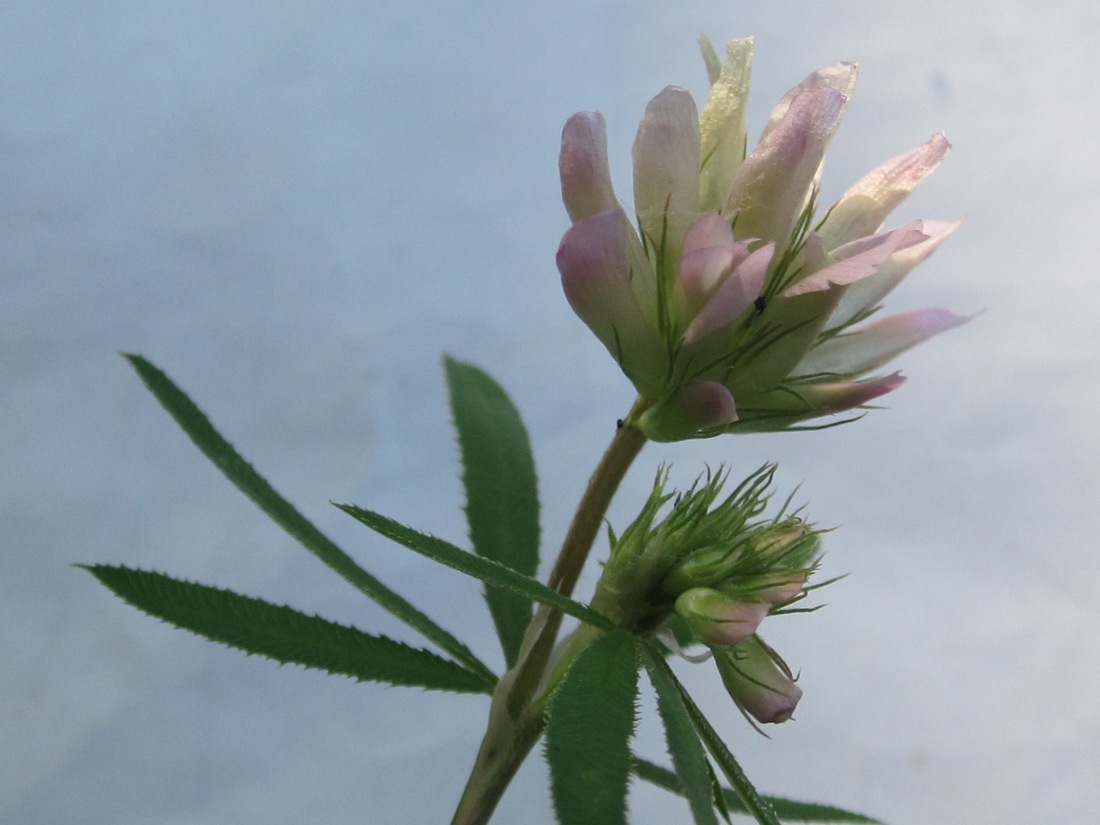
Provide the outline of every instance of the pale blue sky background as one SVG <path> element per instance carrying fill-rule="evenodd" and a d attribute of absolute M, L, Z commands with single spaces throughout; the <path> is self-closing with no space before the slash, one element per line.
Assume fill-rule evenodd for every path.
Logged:
<path fill-rule="evenodd" d="M 629 197 L 629 145 L 646 100 L 670 82 L 706 91 L 694 38 L 758 35 L 750 131 L 755 135 L 776 98 L 811 70 L 843 58 L 861 61 L 861 80 L 824 172 L 826 204 L 871 166 L 944 130 L 956 149 L 898 216 L 968 220 L 890 301 L 897 310 L 937 304 L 982 317 L 899 360 L 911 381 L 860 424 L 823 433 L 741 437 L 646 449 L 610 514 L 620 528 L 636 509 L 659 462 L 673 460 L 678 482 L 722 461 L 745 473 L 771 458 L 821 522 L 842 526 L 828 538 L 827 574 L 851 573 L 814 617 L 769 620 L 765 635 L 803 675 L 798 720 L 761 739 L 740 720 L 708 667 L 681 668 L 762 790 L 858 807 L 895 825 L 1089 823 L 1100 805 L 1100 579 L 1094 515 L 1098 492 L 1096 238 L 1100 224 L 1099 101 L 1092 79 L 1100 13 L 1093 2 L 709 2 L 89 3 L 10 0 L 0 6 L 0 697 L 0 820 L 18 825 L 428 823 L 448 821 L 481 733 L 487 700 L 385 689 L 246 658 L 161 625 L 116 601 L 69 562 L 127 562 L 241 590 L 406 639 L 407 633 L 273 527 L 203 461 L 114 353 L 138 350 L 167 369 L 270 480 L 365 564 L 499 663 L 477 586 L 369 535 L 327 503 L 350 499 L 460 542 L 460 487 L 438 361 L 443 350 L 486 367 L 511 391 L 531 430 L 543 490 L 545 546 L 556 547 L 586 476 L 631 397 L 629 385 L 562 299 L 552 256 L 567 222 L 557 191 L 556 155 L 561 123 L 577 109 L 603 109 L 620 196 Z M 544 770 L 533 759 L 501 805 L 500 823 L 551 823 Z M 643 787 L 633 801 L 636 825 L 689 821 L 686 805 Z M 639 750 L 660 757 L 660 733 L 651 716 L 639 734 Z"/>

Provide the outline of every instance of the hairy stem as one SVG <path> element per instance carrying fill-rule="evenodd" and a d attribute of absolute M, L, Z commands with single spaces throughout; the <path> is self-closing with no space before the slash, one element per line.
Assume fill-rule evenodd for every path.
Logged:
<path fill-rule="evenodd" d="M 547 673 L 563 615 L 554 609 L 541 605 L 529 625 L 515 667 L 502 678 L 493 695 L 487 730 L 451 825 L 485 825 L 514 775 L 540 736 L 545 724 L 543 709 L 548 690 Z M 646 437 L 632 424 L 645 407 L 640 400 L 620 425 L 591 478 L 579 504 L 549 579 L 549 585 L 565 595 L 570 595 L 585 564 L 610 502 L 631 464 L 646 442 Z M 555 681 L 565 671 L 562 661 L 554 665 Z M 583 647 L 569 647 L 569 658 L 577 655 Z"/>

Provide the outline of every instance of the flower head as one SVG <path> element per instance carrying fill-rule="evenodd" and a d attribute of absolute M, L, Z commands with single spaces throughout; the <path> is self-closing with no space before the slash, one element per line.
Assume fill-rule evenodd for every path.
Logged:
<path fill-rule="evenodd" d="M 669 86 L 650 101 L 637 131 L 633 151 L 635 225 L 620 204 L 611 185 L 604 118 L 597 112 L 578 112 L 564 126 L 560 159 L 563 199 L 572 222 L 556 255 L 565 293 L 572 307 L 613 355 L 646 403 L 636 423 L 651 439 L 669 441 L 728 432 L 781 430 L 816 417 L 859 407 L 903 384 L 900 373 L 871 375 L 900 352 L 966 320 L 944 309 L 920 310 L 867 322 L 885 296 L 959 225 L 919 220 L 882 232 L 885 218 L 940 162 L 950 147 L 942 134 L 878 167 L 854 185 L 817 221 L 817 180 L 826 149 L 842 118 L 856 78 L 856 64 L 840 63 L 814 73 L 788 92 L 773 111 L 757 145 L 748 155 L 744 121 L 753 43 L 749 38 L 729 42 L 724 62 L 702 41 L 712 87 L 701 113 L 687 90 Z"/>
<path fill-rule="evenodd" d="M 789 514 L 790 498 L 771 518 L 762 518 L 771 497 L 775 465 L 765 465 L 724 496 L 727 472 L 709 472 L 685 492 L 666 493 L 667 472 L 659 470 L 650 495 L 636 519 L 619 535 L 610 534 L 612 548 L 590 604 L 622 628 L 641 635 L 656 635 L 674 651 L 704 644 L 716 661 L 728 692 L 744 713 L 762 723 L 788 720 L 801 694 L 783 660 L 755 634 L 767 616 L 815 610 L 792 606 L 828 582 L 807 587 L 821 560 L 821 531 L 803 519 L 799 510 Z M 694 654 L 683 653 L 686 658 L 699 660 Z"/>
<path fill-rule="evenodd" d="M 804 597 L 807 582 L 821 559 L 821 531 L 784 507 L 772 518 L 760 519 L 771 497 L 774 465 L 764 465 L 726 496 L 721 495 L 728 475 L 723 471 L 708 474 L 684 492 L 665 493 L 666 471 L 659 471 L 650 496 L 639 515 L 619 536 L 612 535 L 612 550 L 599 582 L 593 605 L 635 632 L 653 632 L 676 614 L 692 629 L 695 641 L 710 645 L 733 645 L 753 634 L 762 619 Z"/>

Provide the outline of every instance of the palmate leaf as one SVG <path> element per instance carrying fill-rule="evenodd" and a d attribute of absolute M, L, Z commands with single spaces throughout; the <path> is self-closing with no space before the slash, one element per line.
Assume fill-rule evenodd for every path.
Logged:
<path fill-rule="evenodd" d="M 476 367 L 445 357 L 444 362 L 453 417 L 461 452 L 468 527 L 473 550 L 479 555 L 501 563 L 524 575 L 534 576 L 537 570 L 539 550 L 539 506 L 535 468 L 527 433 L 518 412 L 502 388 L 485 373 Z M 511 590 L 491 585 L 486 588 L 485 595 L 509 669 L 515 664 L 532 611 L 531 598 Z"/>
<path fill-rule="evenodd" d="M 613 630 L 616 626 L 609 618 L 591 608 L 564 596 L 531 577 L 523 575 L 497 562 L 474 555 L 434 536 L 418 532 L 378 513 L 352 505 L 336 504 L 337 507 L 380 534 L 420 554 L 484 582 L 519 593 L 530 599 L 557 609 L 566 614 L 604 630 Z"/>
<path fill-rule="evenodd" d="M 549 703 L 545 750 L 550 769 L 554 805 L 560 825 L 626 825 L 626 799 L 630 768 L 629 742 L 635 727 L 638 670 L 636 638 L 622 631 L 616 631 L 595 641 L 577 656 Z"/>
<path fill-rule="evenodd" d="M 643 661 L 657 695 L 659 712 L 666 730 L 666 744 L 678 777 L 682 795 L 687 798 L 697 825 L 718 825 L 714 810 L 714 792 L 712 776 L 702 744 L 675 686 L 668 678 L 666 671 L 657 665 L 653 658 L 659 654 L 647 647 L 642 648 Z"/>
<path fill-rule="evenodd" d="M 465 645 L 404 599 L 362 568 L 271 487 L 213 426 L 203 412 L 161 370 L 139 355 L 124 354 L 147 387 L 193 442 L 229 480 L 275 522 L 330 568 L 385 609 L 433 642 L 467 668 L 487 678 L 497 678 Z"/>
<path fill-rule="evenodd" d="M 137 608 L 175 626 L 248 653 L 366 681 L 458 692 L 491 693 L 496 681 L 435 654 L 380 636 L 375 636 L 285 607 L 211 586 L 179 580 L 160 573 L 107 565 L 80 565 L 123 600 Z"/>
<path fill-rule="evenodd" d="M 795 801 L 773 796 L 765 796 L 783 821 L 794 822 L 827 823 L 856 823 L 860 825 L 884 825 L 881 821 L 856 813 L 832 806 Z M 676 794 L 683 795 L 683 787 L 676 773 L 646 760 L 634 758 L 632 769 L 636 776 L 658 787 Z M 722 788 L 721 791 L 731 812 L 743 814 L 748 813 L 735 792 L 729 788 Z"/>

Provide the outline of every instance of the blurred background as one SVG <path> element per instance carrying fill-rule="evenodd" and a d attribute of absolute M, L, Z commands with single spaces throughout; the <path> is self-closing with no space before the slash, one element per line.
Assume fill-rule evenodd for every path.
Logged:
<path fill-rule="evenodd" d="M 1100 6 L 1016 0 L 923 3 L 594 0 L 554 2 L 7 2 L 0 5 L 0 644 L 0 820 L 13 824 L 428 823 L 449 821 L 482 732 L 487 700 L 363 685 L 238 654 L 167 627 L 120 603 L 71 562 L 124 562 L 238 590 L 410 641 L 413 637 L 274 527 L 192 448 L 115 351 L 139 351 L 167 370 L 270 481 L 369 569 L 500 665 L 478 585 L 371 535 L 327 503 L 351 500 L 462 544 L 461 487 L 439 361 L 442 351 L 483 366 L 509 389 L 531 431 L 543 496 L 544 557 L 553 557 L 587 476 L 633 396 L 627 381 L 563 300 L 553 257 L 567 220 L 559 199 L 556 158 L 561 125 L 577 109 L 604 111 L 619 196 L 630 202 L 630 143 L 647 100 L 668 83 L 707 90 L 694 38 L 757 35 L 749 135 L 754 139 L 778 96 L 812 70 L 838 60 L 860 60 L 862 79 L 826 162 L 822 201 L 827 205 L 866 170 L 944 130 L 955 151 L 893 219 L 966 217 L 966 224 L 890 298 L 891 310 L 940 305 L 980 317 L 899 359 L 911 381 L 860 423 L 823 432 L 734 437 L 645 449 L 609 514 L 619 529 L 634 515 L 660 462 L 672 461 L 677 484 L 723 462 L 739 476 L 775 459 L 783 493 L 797 485 L 813 519 L 832 525 L 824 573 L 852 575 L 822 594 L 829 607 L 811 616 L 769 620 L 764 635 L 800 673 L 805 696 L 796 721 L 756 736 L 730 704 L 709 665 L 678 667 L 763 792 L 852 806 L 893 824 L 1091 822 L 1100 803 L 1100 571 L 1094 534 L 1098 483 L 1095 240 L 1100 223 L 1099 102 L 1092 76 Z M 499 822 L 552 823 L 545 769 L 533 758 L 501 804 Z M 683 800 L 637 785 L 631 798 L 635 825 L 690 821 Z M 662 732 L 650 714 L 637 735 L 638 751 L 663 762 Z"/>

